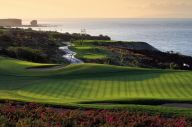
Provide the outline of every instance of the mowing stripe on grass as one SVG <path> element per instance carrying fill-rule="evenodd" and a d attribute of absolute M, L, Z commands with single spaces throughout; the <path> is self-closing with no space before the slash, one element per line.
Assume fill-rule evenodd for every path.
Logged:
<path fill-rule="evenodd" d="M 37 100 L 38 102 L 61 103 L 68 104 L 74 103 L 78 103 L 83 101 L 112 100 L 118 100 L 126 99 L 124 100 L 134 99 L 160 99 L 164 100 L 171 99 L 181 100 L 185 101 L 188 100 L 192 100 L 192 72 L 188 71 L 160 70 L 150 69 L 134 68 L 120 67 L 114 66 L 93 64 L 71 65 L 61 69 L 53 71 L 33 71 L 25 70 L 25 68 L 31 66 L 35 66 L 28 63 L 25 66 L 25 62 L 20 64 L 8 61 L 8 64 L 1 65 L 0 62 L 0 67 L 3 68 L 3 71 L 0 70 L 0 74 L 2 74 L 7 70 L 6 74 L 12 72 L 17 75 L 8 76 L 4 76 L 0 75 L 0 86 L 1 96 L 0 98 L 15 99 L 19 98 L 28 101 L 32 101 Z M 18 76 L 23 75 L 25 76 Z"/>

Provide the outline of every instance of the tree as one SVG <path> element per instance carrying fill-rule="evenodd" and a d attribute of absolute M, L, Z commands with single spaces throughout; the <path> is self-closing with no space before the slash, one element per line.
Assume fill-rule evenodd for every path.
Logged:
<path fill-rule="evenodd" d="M 2 35 L 1 37 L 0 35 L 0 47 L 3 49 L 5 49 L 11 45 L 12 45 L 12 40 L 11 36 L 6 35 Z"/>

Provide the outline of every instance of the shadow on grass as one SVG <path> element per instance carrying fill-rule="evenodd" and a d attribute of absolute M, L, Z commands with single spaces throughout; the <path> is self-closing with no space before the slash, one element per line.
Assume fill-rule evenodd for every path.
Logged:
<path fill-rule="evenodd" d="M 79 71 L 76 73 L 59 74 L 55 74 L 47 76 L 30 76 L 6 75 L 0 75 L 0 89 L 9 87 L 10 86 L 15 86 L 12 88 L 15 88 L 17 86 L 24 86 L 20 84 L 26 84 L 26 81 L 28 84 L 32 84 L 32 82 L 41 80 L 41 82 L 45 81 L 64 80 L 62 81 L 77 80 L 86 80 L 99 81 L 122 81 L 126 82 L 131 81 L 141 81 L 149 79 L 158 78 L 162 75 L 165 74 L 173 73 L 175 72 L 167 71 L 161 71 L 157 70 L 153 71 L 145 70 L 131 70 L 129 71 L 115 71 L 97 72 L 84 72 Z M 28 85 L 23 85 L 26 86 Z"/>
<path fill-rule="evenodd" d="M 59 78 L 70 80 L 76 79 L 83 80 L 90 80 L 113 81 L 115 80 L 120 81 L 141 81 L 149 79 L 158 78 L 162 75 L 165 74 L 171 74 L 175 72 L 167 71 L 158 71 L 141 70 L 136 70 L 138 71 L 132 70 L 134 71 L 116 71 L 98 72 L 82 72 L 72 73 L 60 75 L 53 75 L 48 78 L 51 79 L 61 79 Z"/>
<path fill-rule="evenodd" d="M 192 104 L 192 100 L 169 100 L 153 99 L 133 99 L 135 100 L 131 99 L 133 100 L 112 100 L 96 101 L 89 101 L 79 103 L 81 104 L 96 104 L 100 105 L 107 104 L 105 105 L 109 104 L 107 105 L 117 104 L 115 105 L 122 104 L 126 104 L 124 105 L 128 104 L 141 105 L 147 105 L 156 106 L 166 104 L 178 103 L 183 104 L 183 103 Z"/>

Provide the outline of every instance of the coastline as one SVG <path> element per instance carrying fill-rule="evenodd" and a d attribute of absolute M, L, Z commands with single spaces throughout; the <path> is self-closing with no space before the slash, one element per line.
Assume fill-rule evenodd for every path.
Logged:
<path fill-rule="evenodd" d="M 48 31 L 55 31 L 63 33 L 69 32 L 70 33 L 80 33 L 81 29 L 85 28 L 89 34 L 93 35 L 97 35 L 102 34 L 110 36 L 112 40 L 119 41 L 117 40 L 128 41 L 140 41 L 147 42 L 151 45 L 155 47 L 160 48 L 158 49 L 165 52 L 168 51 L 172 51 L 185 55 L 192 56 L 192 50 L 188 47 L 192 47 L 192 40 L 190 34 L 192 29 L 191 20 L 181 19 L 177 20 L 173 19 L 163 19 L 159 21 L 158 19 L 154 21 L 153 19 L 106 19 L 91 19 L 93 20 L 85 19 L 75 19 L 69 20 L 71 19 L 51 20 L 44 20 L 42 19 L 39 24 L 49 24 L 48 27 L 43 27 L 31 28 L 35 30 Z"/>

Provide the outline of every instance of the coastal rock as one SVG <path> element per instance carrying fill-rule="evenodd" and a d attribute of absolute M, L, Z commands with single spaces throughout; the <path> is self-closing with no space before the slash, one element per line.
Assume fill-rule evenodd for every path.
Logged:
<path fill-rule="evenodd" d="M 17 26 L 22 26 L 22 20 L 20 19 L 0 19 L 0 26 L 6 27 Z"/>
<path fill-rule="evenodd" d="M 32 27 L 34 27 L 38 26 L 38 24 L 37 20 L 32 20 L 30 23 Z"/>
<path fill-rule="evenodd" d="M 105 46 L 112 46 L 121 48 L 125 48 L 131 50 L 140 50 L 155 51 L 161 51 L 157 49 L 151 45 L 145 42 L 128 42 L 116 41 L 118 42 L 114 42 L 104 43 Z"/>

